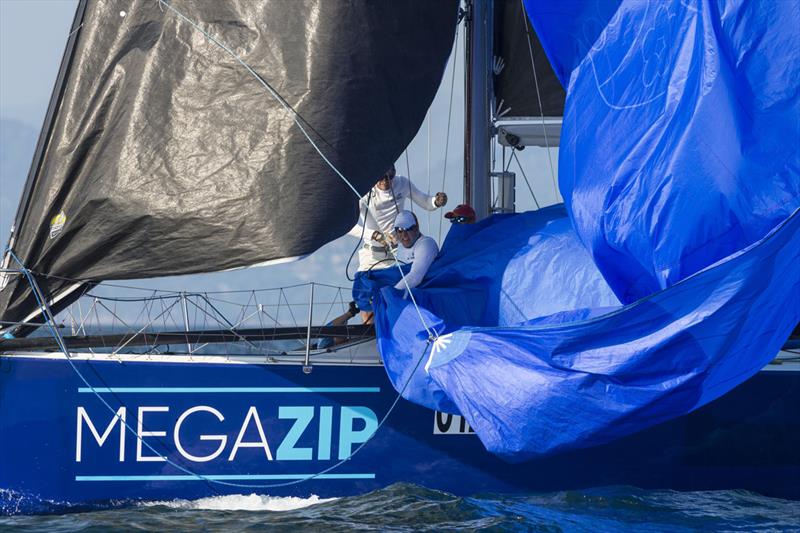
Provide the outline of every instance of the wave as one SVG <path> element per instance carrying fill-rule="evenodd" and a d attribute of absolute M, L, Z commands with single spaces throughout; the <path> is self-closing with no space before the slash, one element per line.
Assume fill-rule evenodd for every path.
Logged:
<path fill-rule="evenodd" d="M 298 497 L 279 497 L 252 493 L 248 495 L 230 495 L 207 497 L 194 500 L 188 500 L 178 499 L 170 501 L 157 501 L 141 502 L 139 506 L 146 507 L 162 506 L 174 509 L 191 510 L 244 511 L 289 511 L 304 508 L 321 503 L 330 502 L 338 498 L 321 498 L 316 495 L 312 495 L 306 498 Z"/>

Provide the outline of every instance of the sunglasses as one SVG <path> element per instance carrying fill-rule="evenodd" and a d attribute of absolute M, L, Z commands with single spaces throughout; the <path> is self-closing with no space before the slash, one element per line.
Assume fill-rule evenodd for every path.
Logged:
<path fill-rule="evenodd" d="M 466 223 L 470 220 L 468 217 L 462 216 L 457 216 L 450 218 L 451 225 L 452 224 L 461 224 Z"/>
<path fill-rule="evenodd" d="M 405 229 L 403 228 L 395 227 L 394 229 L 396 233 L 406 233 L 412 231 L 418 227 L 416 225 Z"/>

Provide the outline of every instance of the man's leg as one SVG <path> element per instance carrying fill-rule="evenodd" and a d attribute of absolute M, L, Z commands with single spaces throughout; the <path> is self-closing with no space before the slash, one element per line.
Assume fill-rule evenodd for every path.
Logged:
<path fill-rule="evenodd" d="M 359 313 L 358 305 L 352 300 L 349 304 L 349 310 L 326 324 L 326 326 L 340 326 L 347 325 L 348 321 Z M 320 349 L 328 348 L 334 345 L 342 344 L 348 340 L 348 337 L 335 337 L 333 338 L 327 337 L 320 340 L 317 347 Z"/>
<path fill-rule="evenodd" d="M 386 250 L 382 251 L 376 251 L 366 248 L 362 248 L 359 252 L 359 265 L 357 275 L 366 275 L 370 271 L 394 267 L 394 258 L 390 251 Z M 362 309 L 360 313 L 363 324 L 370 325 L 374 323 L 374 313 L 371 309 L 371 302 L 368 301 L 368 295 L 360 293 L 360 285 L 354 282 L 354 298 Z"/>
<path fill-rule="evenodd" d="M 363 324 L 373 324 L 374 313 L 371 310 L 371 305 L 369 292 L 361 282 L 361 276 L 368 276 L 370 271 L 375 268 L 382 268 L 381 261 L 387 257 L 386 252 L 380 252 L 364 247 L 359 250 L 359 266 L 353 286 L 353 297 L 355 301 L 361 309 L 360 313 Z"/>
<path fill-rule="evenodd" d="M 335 318 L 326 325 L 333 326 L 339 326 L 346 325 L 349 320 L 352 316 L 349 311 Z"/>

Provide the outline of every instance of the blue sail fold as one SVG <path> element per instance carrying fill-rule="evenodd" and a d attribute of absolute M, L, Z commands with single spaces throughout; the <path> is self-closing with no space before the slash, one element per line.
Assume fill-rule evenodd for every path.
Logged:
<path fill-rule="evenodd" d="M 429 378 L 450 397 L 489 450 L 514 461 L 548 453 L 603 444 L 691 411 L 719 397 L 760 370 L 775 356 L 800 317 L 800 215 L 795 214 L 784 225 L 751 247 L 660 292 L 599 317 L 516 327 L 463 328 L 440 340 L 429 366 Z"/>
<path fill-rule="evenodd" d="M 760 239 L 800 205 L 800 31 L 800 2 L 765 0 L 706 0 L 657 2 L 640 0 L 546 2 L 526 0 L 526 9 L 549 58 L 554 63 L 567 90 L 559 157 L 559 185 L 577 232 L 619 299 L 627 304 L 668 286 Z"/>
<path fill-rule="evenodd" d="M 472 225 L 452 226 L 440 254 L 431 267 L 423 284 L 413 292 L 419 310 L 403 292 L 391 288 L 401 278 L 397 268 L 373 271 L 361 282 L 360 291 L 372 294 L 379 349 L 392 382 L 399 390 L 413 376 L 404 393 L 405 398 L 439 411 L 458 413 L 457 408 L 430 378 L 424 368 L 430 355 L 429 338 L 470 326 L 510 326 L 526 322 L 532 318 L 555 315 L 586 317 L 587 310 L 606 311 L 620 305 L 575 234 L 562 204 L 529 213 L 495 216 Z"/>
<path fill-rule="evenodd" d="M 425 282 L 413 292 L 418 308 L 401 292 L 390 288 L 400 275 L 396 269 L 374 275 L 365 288 L 374 300 L 379 348 L 392 383 L 406 398 L 434 409 L 463 415 L 490 451 L 512 461 L 605 443 L 687 413 L 719 397 L 756 373 L 773 358 L 800 319 L 800 31 L 800 3 L 768 0 L 705 0 L 662 2 L 631 0 L 546 2 L 525 0 L 526 9 L 552 65 L 568 91 L 559 154 L 559 184 L 566 204 L 531 213 L 491 218 L 473 226 L 453 227 Z"/>
<path fill-rule="evenodd" d="M 419 309 L 401 292 L 391 287 L 401 276 L 395 268 L 382 271 L 372 278 L 378 346 L 393 385 L 409 400 L 436 410 L 463 415 L 490 451 L 512 460 L 601 444 L 684 414 L 715 399 L 755 374 L 775 356 L 800 317 L 800 210 L 758 242 L 664 290 L 625 306 L 620 305 L 570 228 L 562 207 L 504 217 L 493 217 L 471 228 L 469 238 L 449 237 L 424 284 L 413 291 Z M 538 272 L 529 270 L 532 262 L 542 268 Z M 494 236 L 494 247 L 486 241 Z"/>

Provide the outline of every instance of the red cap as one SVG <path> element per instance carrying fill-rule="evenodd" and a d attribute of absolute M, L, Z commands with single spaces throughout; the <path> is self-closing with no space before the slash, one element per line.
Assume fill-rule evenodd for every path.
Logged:
<path fill-rule="evenodd" d="M 470 219 L 476 219 L 476 214 L 472 207 L 467 204 L 459 204 L 456 208 L 449 212 L 445 214 L 445 218 L 449 219 L 460 216 Z"/>

